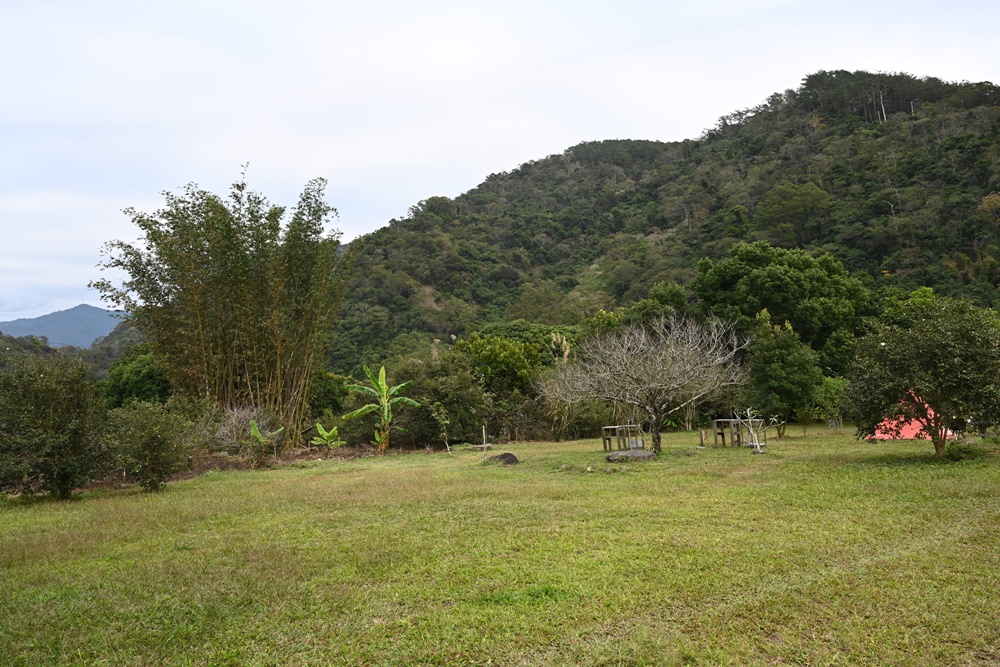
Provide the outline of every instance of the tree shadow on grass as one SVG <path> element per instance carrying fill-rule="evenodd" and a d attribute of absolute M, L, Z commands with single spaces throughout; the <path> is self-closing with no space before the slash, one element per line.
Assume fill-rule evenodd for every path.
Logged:
<path fill-rule="evenodd" d="M 909 451 L 901 452 L 884 452 L 876 456 L 868 457 L 851 462 L 849 466 L 860 467 L 912 467 L 934 465 L 944 466 L 969 461 L 981 461 L 993 459 L 1000 459 L 1000 449 L 995 445 L 981 443 L 973 441 L 949 444 L 945 457 L 937 457 L 933 451 L 932 446 L 928 441 L 929 451 L 918 453 Z"/>
<path fill-rule="evenodd" d="M 8 509 L 32 507 L 42 505 L 58 505 L 76 502 L 80 500 L 79 495 L 75 494 L 68 499 L 61 499 L 49 493 L 26 493 L 22 494 L 0 495 L 0 509 Z"/>

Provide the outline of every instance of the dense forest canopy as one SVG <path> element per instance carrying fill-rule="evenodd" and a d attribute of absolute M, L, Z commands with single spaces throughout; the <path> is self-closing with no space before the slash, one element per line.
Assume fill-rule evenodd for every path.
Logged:
<path fill-rule="evenodd" d="M 723 259 L 736 242 L 766 241 L 777 247 L 831 255 L 871 287 L 907 290 L 927 285 L 944 294 L 968 296 L 983 304 L 996 305 L 1000 268 L 1000 126 L 1000 88 L 990 83 L 953 83 L 901 74 L 836 71 L 809 74 L 798 89 L 772 95 L 762 105 L 728 115 L 699 139 L 668 143 L 633 140 L 587 142 L 489 178 L 458 198 L 432 197 L 412 207 L 407 217 L 356 241 L 356 264 L 328 360 L 334 369 L 344 372 L 474 330 L 489 322 L 519 319 L 553 325 L 577 325 L 596 312 L 635 303 L 660 281 L 689 286 L 702 258 Z"/>

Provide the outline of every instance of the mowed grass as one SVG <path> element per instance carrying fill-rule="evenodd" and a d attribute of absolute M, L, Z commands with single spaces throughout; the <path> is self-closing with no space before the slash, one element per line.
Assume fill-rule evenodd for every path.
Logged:
<path fill-rule="evenodd" d="M 606 464 L 598 440 L 505 445 L 524 462 L 516 466 L 483 465 L 481 453 L 412 454 L 248 472 L 209 473 L 152 496 L 130 491 L 89 492 L 71 503 L 0 501 L 0 665 L 390 665 L 449 664 L 546 665 L 801 664 L 1000 665 L 1000 453 L 986 446 L 962 461 L 935 461 L 929 443 L 860 443 L 847 436 L 792 437 L 772 444 L 766 456 L 735 449 L 694 450 L 696 435 L 666 436 L 664 454 L 652 463 Z"/>

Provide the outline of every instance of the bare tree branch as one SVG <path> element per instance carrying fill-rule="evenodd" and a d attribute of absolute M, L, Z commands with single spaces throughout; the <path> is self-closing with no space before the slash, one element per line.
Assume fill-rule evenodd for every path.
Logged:
<path fill-rule="evenodd" d="M 750 340 L 737 334 L 732 323 L 711 318 L 703 322 L 675 315 L 657 320 L 646 326 L 634 325 L 584 342 L 576 359 L 559 366 L 541 382 L 540 389 L 550 400 L 572 404 L 591 399 L 597 399 L 641 408 L 649 417 L 655 451 L 660 451 L 660 430 L 666 416 L 700 402 L 724 387 L 743 384 L 747 375 L 739 355 Z"/>

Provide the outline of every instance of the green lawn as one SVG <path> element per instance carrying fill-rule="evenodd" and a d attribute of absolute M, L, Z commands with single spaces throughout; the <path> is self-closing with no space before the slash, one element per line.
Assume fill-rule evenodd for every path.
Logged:
<path fill-rule="evenodd" d="M 214 473 L 170 485 L 165 493 L 91 491 L 72 502 L 0 500 L 0 665 L 382 665 L 441 664 L 548 665 L 796 664 L 993 665 L 1000 663 L 1000 452 L 990 448 L 958 462 L 933 460 L 930 443 L 860 443 L 843 436 L 790 437 L 761 456 L 734 449 L 693 450 L 693 434 L 667 435 L 664 454 L 652 463 L 607 464 L 598 441 L 507 445 L 524 463 L 511 467 L 481 464 L 481 453 L 412 454 L 248 472 Z"/>

